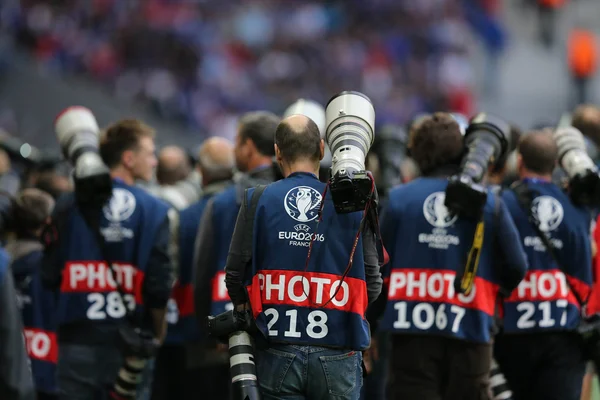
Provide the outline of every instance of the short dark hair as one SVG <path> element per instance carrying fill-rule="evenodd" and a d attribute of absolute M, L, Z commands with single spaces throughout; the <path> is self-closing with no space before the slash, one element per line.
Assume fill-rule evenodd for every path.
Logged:
<path fill-rule="evenodd" d="M 14 230 L 17 236 L 24 236 L 30 234 L 43 227 L 46 221 L 50 216 L 54 207 L 55 202 L 51 195 L 35 188 L 27 188 L 18 193 L 13 200 L 12 205 L 14 225 Z"/>
<path fill-rule="evenodd" d="M 522 158 L 523 163 L 526 169 L 538 174 L 551 174 L 555 168 L 558 156 L 558 149 L 553 137 L 552 131 L 548 129 L 549 130 L 533 131 L 522 136 L 518 145 L 518 151 Z"/>
<path fill-rule="evenodd" d="M 311 118 L 307 118 L 306 126 L 300 131 L 293 129 L 287 121 L 283 121 L 277 126 L 275 136 L 275 144 L 277 144 L 283 158 L 288 162 L 294 162 L 300 159 L 307 159 L 313 161 L 319 162 L 321 154 L 320 145 L 321 139 L 319 129 L 315 122 Z"/>
<path fill-rule="evenodd" d="M 244 142 L 249 139 L 253 142 L 260 154 L 264 156 L 274 156 L 274 137 L 276 129 L 280 121 L 280 118 L 271 112 L 261 111 L 245 113 L 239 120 L 239 136 L 242 142 Z"/>
<path fill-rule="evenodd" d="M 416 124 L 411 131 L 408 145 L 411 156 L 417 164 L 423 175 L 427 175 L 436 169 L 445 165 L 454 164 L 459 162 L 464 149 L 463 138 L 458 124 L 454 117 L 448 113 L 441 112 L 437 112 L 432 115 L 425 117 Z"/>
<path fill-rule="evenodd" d="M 153 129 L 139 120 L 131 119 L 124 119 L 108 127 L 101 135 L 99 148 L 100 154 L 104 162 L 109 168 L 113 168 L 120 164 L 122 156 L 125 151 L 137 149 L 141 137 L 154 137 L 155 133 Z"/>

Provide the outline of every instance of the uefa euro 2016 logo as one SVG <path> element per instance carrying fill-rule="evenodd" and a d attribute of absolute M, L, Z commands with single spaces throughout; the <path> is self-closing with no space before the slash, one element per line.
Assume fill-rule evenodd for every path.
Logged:
<path fill-rule="evenodd" d="M 120 188 L 114 188 L 112 197 L 107 205 L 103 208 L 103 212 L 106 219 L 113 223 L 118 223 L 126 220 L 134 213 L 136 206 L 136 200 L 132 193 L 127 190 Z"/>
<path fill-rule="evenodd" d="M 452 225 L 458 219 L 458 215 L 451 213 L 444 204 L 445 198 L 445 192 L 435 192 L 428 196 L 424 202 L 423 207 L 423 212 L 426 219 L 430 224 L 437 228 L 446 228 Z"/>
<path fill-rule="evenodd" d="M 542 232 L 547 232 L 555 230 L 559 226 L 563 219 L 564 215 L 564 211 L 560 202 L 553 197 L 549 196 L 539 196 L 532 201 L 532 214 Z"/>
<path fill-rule="evenodd" d="M 286 211 L 290 217 L 299 222 L 309 222 L 315 220 L 318 216 L 319 207 L 323 196 L 314 188 L 306 186 L 298 186 L 289 190 L 284 199 L 284 206 Z"/>

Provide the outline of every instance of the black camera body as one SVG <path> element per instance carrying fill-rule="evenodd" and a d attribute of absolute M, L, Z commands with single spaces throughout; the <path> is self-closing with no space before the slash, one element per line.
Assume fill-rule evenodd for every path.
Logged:
<path fill-rule="evenodd" d="M 209 334 L 214 337 L 221 339 L 226 339 L 233 333 L 237 331 L 249 331 L 252 323 L 252 316 L 250 310 L 239 311 L 233 310 L 229 310 L 215 316 L 208 316 L 206 320 L 206 327 Z"/>
<path fill-rule="evenodd" d="M 450 177 L 446 191 L 445 206 L 453 212 L 469 219 L 476 219 L 480 218 L 487 200 L 487 189 L 482 185 L 473 182 L 470 176 L 466 175 L 456 175 Z"/>
<path fill-rule="evenodd" d="M 336 212 L 340 214 L 363 211 L 371 197 L 373 183 L 372 182 L 366 171 L 357 171 L 341 170 L 332 177 L 329 182 L 332 198 Z"/>
<path fill-rule="evenodd" d="M 569 195 L 574 204 L 583 207 L 600 207 L 600 176 L 597 171 L 587 169 L 584 173 L 575 175 L 569 182 Z"/>
<path fill-rule="evenodd" d="M 461 163 L 460 173 L 450 178 L 446 191 L 445 206 L 452 212 L 470 219 L 480 219 L 487 199 L 487 190 L 482 184 L 483 179 L 488 170 L 489 166 L 503 161 L 504 157 L 510 146 L 510 125 L 498 117 L 485 113 L 479 113 L 471 120 L 464 137 L 466 149 L 466 154 Z"/>
<path fill-rule="evenodd" d="M 206 327 L 209 334 L 214 337 L 227 342 L 229 346 L 230 371 L 233 399 L 254 400 L 260 400 L 261 396 L 258 384 L 258 379 L 256 375 L 256 368 L 254 360 L 254 346 L 252 338 L 248 332 L 252 329 L 253 318 L 250 310 L 239 311 L 235 310 L 230 310 L 215 316 L 208 316 L 206 322 Z"/>

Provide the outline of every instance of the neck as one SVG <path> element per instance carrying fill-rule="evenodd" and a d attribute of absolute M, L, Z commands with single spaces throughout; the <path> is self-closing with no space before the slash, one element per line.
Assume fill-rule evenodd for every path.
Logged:
<path fill-rule="evenodd" d="M 248 170 L 245 172 L 249 172 L 260 167 L 267 166 L 272 164 L 272 159 L 271 157 L 261 156 L 254 156 L 256 157 L 252 157 L 248 162 L 248 166 L 247 164 Z"/>
<path fill-rule="evenodd" d="M 230 177 L 222 178 L 203 178 L 202 181 L 202 186 L 205 187 L 210 185 L 219 183 L 224 182 L 230 181 L 232 178 L 232 176 L 228 176 Z"/>
<path fill-rule="evenodd" d="M 123 181 L 125 184 L 130 185 L 134 185 L 135 181 L 133 175 L 122 166 L 118 166 L 118 167 L 113 168 L 110 173 L 111 177 L 113 179 L 117 178 Z"/>
<path fill-rule="evenodd" d="M 552 180 L 552 174 L 540 174 L 530 171 L 525 170 L 521 172 L 520 177 L 522 179 L 537 179 L 541 180 L 550 181 Z"/>
<path fill-rule="evenodd" d="M 287 177 L 291 174 L 296 172 L 309 173 L 319 176 L 319 163 L 315 163 L 314 161 L 306 161 L 299 161 L 289 164 L 283 163 L 282 170 L 284 176 Z"/>

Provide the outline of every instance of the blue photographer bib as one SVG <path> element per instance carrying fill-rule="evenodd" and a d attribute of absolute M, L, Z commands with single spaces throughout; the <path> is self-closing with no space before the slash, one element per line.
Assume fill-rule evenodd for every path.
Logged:
<path fill-rule="evenodd" d="M 369 328 L 365 315 L 368 303 L 361 238 L 354 256 L 354 261 L 346 277 L 342 277 L 348 265 L 351 252 L 360 224 L 362 213 L 336 214 L 330 195 L 325 198 L 322 221 L 317 223 L 319 210 L 325 185 L 312 174 L 294 173 L 287 178 L 267 186 L 258 202 L 255 217 L 252 252 L 252 269 L 247 278 L 246 282 L 254 317 L 258 328 L 269 341 L 285 343 L 337 347 L 358 350 L 365 350 L 370 344 Z M 310 244 L 314 237 L 312 254 L 307 267 L 306 262 Z"/>
<path fill-rule="evenodd" d="M 548 236 L 565 271 L 560 268 L 547 251 L 534 229 L 525 210 L 521 207 L 514 192 L 510 190 L 503 191 L 503 198 L 520 233 L 529 262 L 530 268 L 526 276 L 504 302 L 504 333 L 516 333 L 566 330 L 574 330 L 580 321 L 580 306 L 572 290 L 576 290 L 581 299 L 587 299 L 591 290 L 592 278 L 591 264 L 592 266 L 590 234 L 591 214 L 585 210 L 575 207 L 565 193 L 557 186 L 551 183 L 538 180 L 526 180 L 528 187 L 537 194 L 532 203 L 532 214 L 541 231 Z"/>
<path fill-rule="evenodd" d="M 13 260 L 11 267 L 15 280 L 15 285 L 22 313 L 24 333 L 28 354 L 31 361 L 31 367 L 36 389 L 46 393 L 53 393 L 57 392 L 56 367 L 58 355 L 58 347 L 56 335 L 56 306 L 54 293 L 43 288 L 40 275 L 41 262 L 43 255 L 42 250 L 37 250 Z"/>
<path fill-rule="evenodd" d="M 116 277 L 106 264 L 96 239 L 77 208 L 73 208 L 67 218 L 63 236 L 60 241 L 60 257 L 64 266 L 58 308 L 59 324 L 81 321 L 109 321 L 122 319 L 129 310 L 141 309 L 142 301 L 142 289 L 146 267 L 157 233 L 167 217 L 168 206 L 139 188 L 127 185 L 118 180 L 113 180 L 113 197 L 102 211 L 100 230 L 107 244 L 107 250 L 115 269 Z M 125 292 L 125 305 L 117 291 L 117 281 Z"/>
<path fill-rule="evenodd" d="M 493 265 L 493 242 L 497 199 L 489 193 L 484 209 L 484 239 L 473 289 L 469 295 L 457 294 L 454 289 L 454 281 L 458 272 L 464 268 L 476 228 L 476 222 L 464 220 L 451 213 L 444 205 L 447 179 L 439 178 L 419 178 L 390 192 L 387 206 L 381 218 L 383 240 L 390 256 L 389 269 L 387 273 L 388 299 L 381 329 L 397 333 L 434 335 L 451 337 L 479 343 L 488 343 L 491 339 L 498 298 L 500 279 Z"/>
<path fill-rule="evenodd" d="M 215 248 L 214 253 L 215 264 L 211 266 L 211 315 L 218 315 L 233 308 L 225 283 L 225 268 L 231 240 L 235 226 L 238 213 L 241 205 L 239 193 L 240 189 L 237 184 L 226 189 L 225 191 L 214 197 L 212 220 Z"/>
<path fill-rule="evenodd" d="M 181 343 L 199 338 L 200 332 L 197 320 L 194 314 L 194 299 L 192 279 L 193 271 L 193 264 L 196 236 L 202 215 L 207 204 L 213 195 L 204 195 L 201 200 L 180 212 L 179 249 L 179 277 L 173 289 L 167 317 L 168 327 L 168 333 L 165 342 L 170 344 Z"/>

